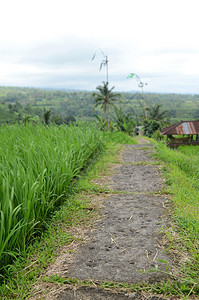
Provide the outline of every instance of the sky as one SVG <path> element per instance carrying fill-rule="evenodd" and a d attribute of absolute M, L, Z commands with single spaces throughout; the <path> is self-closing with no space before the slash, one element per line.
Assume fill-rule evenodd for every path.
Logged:
<path fill-rule="evenodd" d="M 199 94 L 199 23 L 198 19 L 199 5 L 199 0 L 99 0 L 4 0 L 1 4 L 0 31 L 0 86 L 16 86 L 64 89 L 93 90 L 104 81 L 106 81 L 106 70 L 105 66 L 100 70 L 100 65 L 107 55 L 110 87 L 114 86 L 116 91 L 140 90 L 136 77 L 127 80 L 128 73 L 136 73 L 144 84 L 144 92 L 179 93 L 190 93 Z M 95 52 L 95 58 L 91 60 Z"/>

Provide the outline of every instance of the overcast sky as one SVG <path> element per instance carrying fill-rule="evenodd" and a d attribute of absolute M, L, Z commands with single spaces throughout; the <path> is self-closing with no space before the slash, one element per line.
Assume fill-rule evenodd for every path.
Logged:
<path fill-rule="evenodd" d="M 99 70 L 100 64 L 103 59 L 100 49 L 108 56 L 110 85 L 115 86 L 115 90 L 120 91 L 139 90 L 138 83 L 135 78 L 127 79 L 128 73 L 136 73 L 146 85 L 144 90 L 153 92 L 194 93 L 199 93 L 199 0 L 99 0 L 3 0 L 1 4 L 0 31 L 0 85 L 36 87 L 42 87 L 93 90 L 106 79 L 106 69 Z M 92 57 L 97 49 L 96 56 L 92 62 Z"/>

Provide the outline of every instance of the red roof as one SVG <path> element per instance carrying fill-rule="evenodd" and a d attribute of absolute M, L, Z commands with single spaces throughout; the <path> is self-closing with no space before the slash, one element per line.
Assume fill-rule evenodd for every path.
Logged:
<path fill-rule="evenodd" d="M 184 121 L 179 123 L 178 123 L 168 127 L 164 128 L 163 129 L 161 133 L 165 135 L 181 135 L 185 134 L 186 135 L 190 135 L 199 134 L 199 121 Z"/>

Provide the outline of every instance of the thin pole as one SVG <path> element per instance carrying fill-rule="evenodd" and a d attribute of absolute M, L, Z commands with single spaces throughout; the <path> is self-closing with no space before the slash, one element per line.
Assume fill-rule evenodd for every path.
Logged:
<path fill-rule="evenodd" d="M 140 78 L 136 73 L 130 73 L 128 77 L 126 78 L 131 78 L 135 76 L 139 82 L 138 87 L 142 88 L 141 89 L 142 97 L 144 104 L 144 112 L 145 118 L 147 121 L 147 116 L 146 107 L 144 93 L 144 88 L 143 90 L 144 85 L 147 85 L 147 83 L 143 83 Z"/>
<path fill-rule="evenodd" d="M 108 82 L 108 56 L 106 54 L 105 59 L 106 68 L 107 78 L 107 84 Z"/>
<path fill-rule="evenodd" d="M 142 91 L 142 97 L 144 105 L 144 112 L 145 118 L 147 121 L 147 115 L 146 106 L 144 94 L 144 88 L 143 90 L 144 83 L 142 82 L 140 82 L 141 87 Z"/>

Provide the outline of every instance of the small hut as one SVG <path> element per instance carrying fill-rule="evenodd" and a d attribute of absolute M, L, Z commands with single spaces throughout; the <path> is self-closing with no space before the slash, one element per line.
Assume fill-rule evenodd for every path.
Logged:
<path fill-rule="evenodd" d="M 167 143 L 169 147 L 173 148 L 177 148 L 181 145 L 199 145 L 199 121 L 183 121 L 181 122 L 165 128 L 164 127 L 161 133 L 161 134 L 166 135 L 167 135 Z"/>

